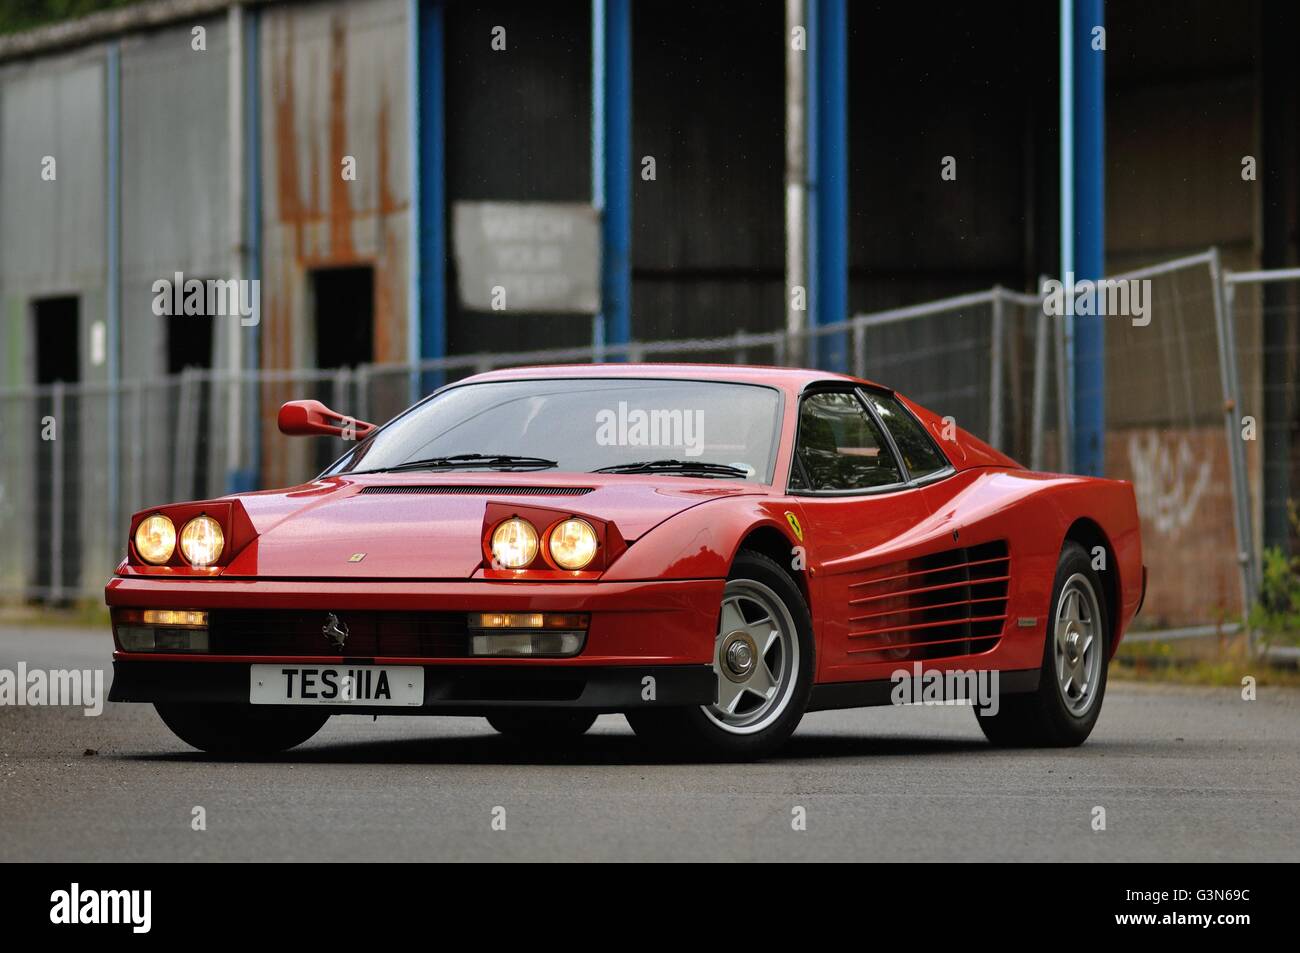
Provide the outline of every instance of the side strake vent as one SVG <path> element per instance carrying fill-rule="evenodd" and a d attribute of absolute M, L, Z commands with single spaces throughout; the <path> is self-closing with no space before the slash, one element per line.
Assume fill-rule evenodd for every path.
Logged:
<path fill-rule="evenodd" d="M 995 541 L 967 548 L 959 548 L 873 568 L 868 579 L 850 585 L 850 654 L 867 661 L 913 661 L 980 653 L 993 648 L 1001 637 L 1006 620 L 1009 573 L 1009 555 L 1006 541 Z"/>
<path fill-rule="evenodd" d="M 460 484 L 447 484 L 445 485 L 371 485 L 363 488 L 360 494 L 394 494 L 524 496 L 581 496 L 593 491 L 590 487 L 480 485 Z"/>

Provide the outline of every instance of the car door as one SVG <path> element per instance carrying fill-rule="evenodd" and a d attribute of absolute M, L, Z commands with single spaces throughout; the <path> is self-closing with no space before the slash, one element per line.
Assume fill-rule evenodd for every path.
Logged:
<path fill-rule="evenodd" d="M 890 548 L 930 516 L 926 502 L 899 462 L 897 451 L 875 414 L 854 387 L 816 389 L 802 395 L 797 436 L 788 492 L 798 498 L 804 521 L 804 539 L 816 589 L 814 596 L 821 633 L 818 679 L 824 681 L 861 679 L 870 662 L 879 661 L 879 653 L 862 653 L 855 631 L 870 627 L 859 616 L 869 615 L 874 608 L 853 606 L 860 584 L 870 579 L 873 568 L 890 561 Z"/>
<path fill-rule="evenodd" d="M 799 497 L 809 529 L 805 534 L 816 583 L 823 644 L 818 676 L 821 681 L 864 681 L 884 678 L 916 661 L 943 663 L 994 648 L 1005 626 L 1009 572 L 1006 541 L 961 532 L 945 492 L 957 473 L 913 415 L 888 392 L 863 388 L 818 390 L 803 397 L 790 492 Z"/>

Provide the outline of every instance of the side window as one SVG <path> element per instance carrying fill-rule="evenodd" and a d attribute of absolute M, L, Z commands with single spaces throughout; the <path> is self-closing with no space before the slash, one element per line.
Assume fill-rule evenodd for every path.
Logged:
<path fill-rule="evenodd" d="M 950 465 L 919 422 L 895 397 L 864 391 L 864 396 L 870 401 L 892 437 L 911 477 L 920 478 L 946 468 Z"/>
<path fill-rule="evenodd" d="M 792 481 L 792 487 L 813 490 L 843 490 L 868 489 L 901 483 L 902 475 L 882 432 L 852 393 L 827 392 L 810 395 L 802 401 L 796 454 L 806 476 Z"/>

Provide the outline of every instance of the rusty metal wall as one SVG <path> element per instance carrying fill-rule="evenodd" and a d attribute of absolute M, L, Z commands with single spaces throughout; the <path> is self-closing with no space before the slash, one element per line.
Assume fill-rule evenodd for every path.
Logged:
<path fill-rule="evenodd" d="M 406 7 L 404 0 L 376 0 L 365 3 L 292 4 L 267 8 L 262 12 L 260 58 L 262 202 L 262 296 L 261 363 L 265 370 L 315 366 L 313 322 L 308 284 L 311 269 L 357 265 L 374 266 L 373 359 L 381 363 L 407 359 L 407 301 L 410 231 L 410 173 L 408 169 Z M 268 385 L 262 392 L 264 428 L 264 478 L 274 483 L 299 465 L 283 458 L 284 442 L 274 439 L 274 408 L 294 395 L 286 386 Z M 355 158 L 355 181 L 342 178 L 344 156 Z"/>

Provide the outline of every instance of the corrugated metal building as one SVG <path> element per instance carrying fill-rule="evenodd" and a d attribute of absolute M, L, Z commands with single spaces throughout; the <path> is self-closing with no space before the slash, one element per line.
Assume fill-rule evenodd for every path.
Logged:
<path fill-rule="evenodd" d="M 38 462 L 0 471 L 0 526 L 33 512 L 47 531 L 34 576 L 26 554 L 0 555 L 0 579 L 66 587 L 111 565 L 128 512 L 155 501 L 286 482 L 311 472 L 317 451 L 275 439 L 274 410 L 289 396 L 354 394 L 336 369 L 494 351 L 731 334 L 786 327 L 786 65 L 790 8 L 808 23 L 808 189 L 818 227 L 808 252 L 813 326 L 847 315 L 999 284 L 1025 289 L 1060 267 L 1058 10 L 1033 0 L 975 8 L 838 0 L 471 2 L 467 0 L 155 1 L 0 40 L 0 389 L 64 381 L 92 389 L 63 411 L 58 452 L 31 429 L 60 399 L 50 386 L 31 405 L 5 404 L 0 423 Z M 1237 176 L 1241 155 L 1295 157 L 1295 92 L 1280 48 L 1295 17 L 1257 1 L 1234 7 L 1198 0 L 1171 8 L 1112 3 L 1107 9 L 1105 238 L 1112 270 L 1223 244 L 1227 262 L 1240 267 L 1294 262 L 1296 168 L 1278 160 L 1261 187 Z M 457 202 L 588 202 L 602 212 L 601 313 L 486 312 L 461 304 L 450 220 Z M 260 279 L 260 321 L 154 314 L 155 281 L 185 279 Z M 1107 427 L 1146 427 L 1128 356 L 1122 335 L 1108 341 Z M 394 372 L 364 391 L 357 413 L 380 418 L 438 379 Z M 186 367 L 267 372 L 262 383 L 178 376 Z M 956 158 L 956 181 L 939 178 L 944 156 Z M 282 372 L 320 369 L 312 382 Z"/>

